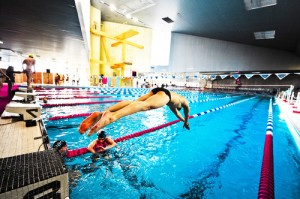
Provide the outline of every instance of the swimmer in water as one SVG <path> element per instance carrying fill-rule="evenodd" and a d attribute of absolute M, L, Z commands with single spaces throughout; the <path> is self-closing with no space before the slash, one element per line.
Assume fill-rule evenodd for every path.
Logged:
<path fill-rule="evenodd" d="M 89 151 L 94 154 L 104 153 L 107 150 L 116 146 L 117 144 L 111 138 L 107 137 L 105 131 L 101 130 L 98 134 L 98 139 L 95 140 L 91 142 L 87 148 L 88 150 Z"/>
<path fill-rule="evenodd" d="M 190 108 L 187 99 L 180 95 L 176 93 L 170 91 L 164 88 L 155 88 L 148 93 L 142 96 L 134 101 L 123 101 L 116 104 L 109 108 L 103 112 L 94 112 L 81 123 L 79 130 L 80 134 L 84 134 L 89 128 L 90 130 L 88 134 L 90 136 L 104 127 L 117 120 L 125 116 L 133 114 L 141 111 L 145 111 L 162 107 L 166 105 L 168 106 L 178 119 L 179 119 L 184 123 L 183 127 L 189 129 L 189 125 L 188 121 Z M 184 118 L 179 111 L 183 108 L 184 112 Z"/>

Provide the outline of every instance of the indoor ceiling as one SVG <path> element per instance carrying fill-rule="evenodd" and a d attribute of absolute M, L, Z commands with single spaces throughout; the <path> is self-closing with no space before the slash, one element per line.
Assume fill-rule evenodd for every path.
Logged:
<path fill-rule="evenodd" d="M 152 28 L 163 31 L 169 31 L 221 40 L 287 51 L 300 54 L 300 25 L 298 21 L 300 18 L 300 0 L 277 0 L 277 5 L 251 10 L 246 10 L 245 1 L 254 2 L 257 4 L 262 4 L 270 0 L 166 0 L 91 0 L 91 4 L 101 10 L 101 16 L 103 21 L 107 21 Z M 4 42 L 0 46 L 2 57 L 4 52 L 12 56 L 16 54 L 22 57 L 26 57 L 30 52 L 39 58 L 50 61 L 57 61 L 70 64 L 84 64 L 87 60 L 87 52 L 85 48 L 74 0 L 0 0 L 0 40 Z M 256 40 L 254 36 L 254 32 L 269 31 L 275 31 L 275 39 L 262 39 Z M 130 14 L 138 19 L 137 23 L 131 19 L 125 18 L 126 14 Z M 116 5 L 117 10 L 113 12 L 108 7 L 112 4 Z M 166 18 L 174 22 L 168 23 L 161 18 Z"/>
<path fill-rule="evenodd" d="M 24 59 L 29 54 L 33 54 L 37 60 L 37 65 L 42 63 L 38 60 L 41 60 L 54 64 L 58 63 L 74 67 L 78 67 L 85 64 L 85 68 L 88 60 L 84 44 L 79 21 L 74 1 L 72 0 L 0 0 L 0 40 L 4 42 L 0 45 L 2 61 L 8 61 L 16 57 Z"/>
<path fill-rule="evenodd" d="M 163 30 L 168 30 L 179 33 L 204 37 L 263 47 L 288 51 L 293 52 L 297 52 L 300 45 L 300 25 L 298 21 L 300 18 L 300 0 L 203 0 L 104 0 L 91 0 L 92 5 L 102 10 L 102 20 L 148 27 Z M 275 30 L 275 39 L 264 39 L 256 40 L 254 36 L 254 32 L 270 31 Z M 252 2 L 256 5 L 272 2 L 277 3 L 276 5 L 250 10 L 246 9 L 247 2 Z M 126 18 L 126 14 L 131 14 L 131 16 L 139 19 L 138 23 Z M 113 13 L 108 7 L 113 3 L 118 11 Z M 170 18 L 174 23 L 168 23 L 161 18 Z"/>

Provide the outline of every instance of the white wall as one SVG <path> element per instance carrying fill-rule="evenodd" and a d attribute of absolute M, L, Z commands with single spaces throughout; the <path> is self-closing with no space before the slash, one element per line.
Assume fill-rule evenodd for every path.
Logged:
<path fill-rule="evenodd" d="M 202 72 L 219 71 L 249 71 L 280 70 L 284 70 L 288 71 L 300 69 L 300 58 L 295 54 L 283 51 L 258 47 L 236 43 L 212 39 L 194 36 L 175 33 L 172 33 L 170 55 L 170 62 L 169 66 L 173 72 L 189 72 L 198 71 Z"/>

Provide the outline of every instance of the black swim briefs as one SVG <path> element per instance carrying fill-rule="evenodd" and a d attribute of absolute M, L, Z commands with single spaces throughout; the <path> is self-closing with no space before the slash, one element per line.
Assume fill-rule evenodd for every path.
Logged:
<path fill-rule="evenodd" d="M 170 100 L 168 101 L 171 101 L 171 95 L 170 91 L 164 88 L 155 88 L 150 91 L 154 94 L 156 94 L 156 93 L 161 91 L 165 92 L 166 95 L 168 95 Z"/>

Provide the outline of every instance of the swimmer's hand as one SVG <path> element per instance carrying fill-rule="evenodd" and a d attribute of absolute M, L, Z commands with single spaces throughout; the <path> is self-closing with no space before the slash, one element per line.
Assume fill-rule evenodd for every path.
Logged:
<path fill-rule="evenodd" d="M 99 149 L 98 147 L 96 153 L 102 154 L 101 153 L 105 152 L 106 149 L 104 147 L 100 146 Z"/>
<path fill-rule="evenodd" d="M 189 124 L 188 123 L 184 123 L 183 128 L 185 128 L 189 130 L 190 130 Z"/>

